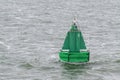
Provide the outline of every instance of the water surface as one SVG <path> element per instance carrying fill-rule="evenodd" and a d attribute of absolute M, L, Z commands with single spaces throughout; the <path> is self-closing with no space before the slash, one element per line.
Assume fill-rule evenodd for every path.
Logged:
<path fill-rule="evenodd" d="M 0 0 L 0 80 L 119 80 L 120 69 L 119 64 L 120 66 L 120 35 L 119 37 L 120 29 L 120 1 L 118 0 Z M 89 63 L 81 64 L 66 64 L 59 62 L 58 53 L 62 46 L 66 33 L 69 29 L 72 21 L 75 15 L 79 24 L 79 27 L 83 33 L 84 38 L 87 46 L 90 50 L 91 54 L 91 58 Z"/>

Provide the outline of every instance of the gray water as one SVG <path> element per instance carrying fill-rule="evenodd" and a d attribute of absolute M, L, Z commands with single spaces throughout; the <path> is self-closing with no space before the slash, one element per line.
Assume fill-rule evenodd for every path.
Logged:
<path fill-rule="evenodd" d="M 0 80 L 120 80 L 120 0 L 0 0 Z M 90 62 L 82 64 L 66 64 L 59 62 L 58 53 L 62 46 L 66 33 L 70 28 L 74 16 L 76 16 L 79 24 L 79 28 L 80 28 L 82 32 L 87 46 L 91 53 Z"/>

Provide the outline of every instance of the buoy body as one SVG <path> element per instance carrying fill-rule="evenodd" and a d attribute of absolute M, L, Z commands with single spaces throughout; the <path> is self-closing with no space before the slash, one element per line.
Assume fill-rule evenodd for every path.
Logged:
<path fill-rule="evenodd" d="M 71 27 L 71 28 L 67 33 L 64 43 L 62 49 L 59 53 L 59 55 L 60 61 L 65 62 L 78 62 L 76 63 L 81 62 L 88 62 L 89 60 L 89 54 L 90 54 L 88 50 L 87 51 L 86 47 L 82 34 L 80 30 L 78 30 L 77 25 L 74 23 Z"/>

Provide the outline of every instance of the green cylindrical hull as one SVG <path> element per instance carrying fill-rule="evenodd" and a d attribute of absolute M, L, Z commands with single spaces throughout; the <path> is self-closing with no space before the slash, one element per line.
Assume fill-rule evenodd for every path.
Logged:
<path fill-rule="evenodd" d="M 59 53 L 60 61 L 67 62 L 73 62 L 77 63 L 84 62 L 88 62 L 89 60 L 89 52 L 88 51 L 78 52 L 68 52 L 62 51 L 60 52 Z"/>

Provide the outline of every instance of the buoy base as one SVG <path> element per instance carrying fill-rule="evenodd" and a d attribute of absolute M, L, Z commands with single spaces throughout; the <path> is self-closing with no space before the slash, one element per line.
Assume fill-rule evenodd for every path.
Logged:
<path fill-rule="evenodd" d="M 89 52 L 88 51 L 76 52 L 70 52 L 63 51 L 59 52 L 60 61 L 65 62 L 75 62 L 75 63 L 88 62 L 89 60 Z"/>

